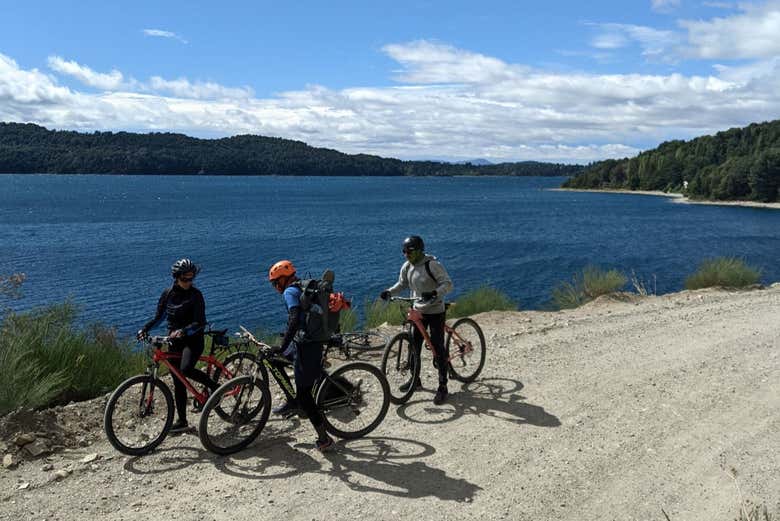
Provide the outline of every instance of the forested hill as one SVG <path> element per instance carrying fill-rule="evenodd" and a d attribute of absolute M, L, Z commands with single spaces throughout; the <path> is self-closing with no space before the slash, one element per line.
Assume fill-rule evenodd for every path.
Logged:
<path fill-rule="evenodd" d="M 780 120 L 722 131 L 712 136 L 704 136 L 688 141 L 672 141 L 663 143 L 656 149 L 643 152 L 631 159 L 600 161 L 587 166 L 584 171 L 564 184 L 568 188 L 597 188 L 643 190 L 659 190 L 686 193 L 690 198 L 721 200 L 752 200 L 770 202 L 779 201 L 780 175 Z M 684 181 L 688 182 L 687 190 L 683 190 Z"/>
<path fill-rule="evenodd" d="M 485 165 L 454 164 L 431 161 L 404 161 L 363 154 L 351 155 L 329 149 L 312 147 L 300 141 L 250 135 L 243 135 L 219 139 L 200 139 L 172 133 L 139 134 L 124 132 L 81 133 L 69 131 L 51 131 L 35 124 L 0 123 L 0 173 L 183 174 L 228 175 L 379 176 L 480 175 L 553 176 L 571 176 L 582 170 L 583 166 L 534 162 L 505 163 Z"/>

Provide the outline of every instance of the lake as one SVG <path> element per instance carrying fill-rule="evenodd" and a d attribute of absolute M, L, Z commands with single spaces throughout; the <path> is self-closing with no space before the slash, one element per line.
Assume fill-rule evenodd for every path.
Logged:
<path fill-rule="evenodd" d="M 186 255 L 204 267 L 196 282 L 206 298 L 208 319 L 220 327 L 282 327 L 285 314 L 281 298 L 266 281 L 267 268 L 282 257 L 292 260 L 302 274 L 319 275 L 325 267 L 336 270 L 336 287 L 360 305 L 396 281 L 402 261 L 401 242 L 409 233 L 423 235 L 428 251 L 441 259 L 456 284 L 454 296 L 486 284 L 499 288 L 525 309 L 543 308 L 553 287 L 588 264 L 634 272 L 661 293 L 678 291 L 703 258 L 735 255 L 762 269 L 764 282 L 780 281 L 780 210 L 677 204 L 663 197 L 554 191 L 563 178 L 507 178 L 445 177 L 439 178 L 151 176 L 0 175 L 0 274 L 27 273 L 21 300 L 0 302 L 19 310 L 70 299 L 81 306 L 84 323 L 99 320 L 129 335 L 151 317 L 162 289 L 170 283 L 169 268 L 173 261 Z"/>

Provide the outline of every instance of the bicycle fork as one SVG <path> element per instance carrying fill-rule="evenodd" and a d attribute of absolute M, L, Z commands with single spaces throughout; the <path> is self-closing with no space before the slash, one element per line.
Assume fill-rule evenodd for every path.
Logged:
<path fill-rule="evenodd" d="M 158 373 L 158 365 L 147 367 L 146 373 L 151 377 L 144 381 L 139 404 L 139 416 L 143 418 L 152 413 L 153 409 L 154 391 L 156 386 L 154 384 L 157 379 Z M 149 388 L 149 392 L 147 397 L 147 385 Z"/>

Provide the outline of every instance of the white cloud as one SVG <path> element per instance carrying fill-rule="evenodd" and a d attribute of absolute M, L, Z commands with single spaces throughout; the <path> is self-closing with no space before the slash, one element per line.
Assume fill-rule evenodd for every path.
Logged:
<path fill-rule="evenodd" d="M 216 99 L 227 98 L 244 99 L 254 96 L 253 90 L 248 87 L 228 87 L 212 82 L 192 82 L 185 78 L 170 80 L 157 76 L 153 76 L 146 82 L 141 82 L 133 78 L 127 78 L 119 71 L 113 70 L 109 73 L 99 73 L 87 66 L 73 61 L 68 61 L 56 56 L 49 56 L 48 61 L 49 67 L 55 71 L 73 77 L 88 86 L 112 92 L 169 93 L 176 97 L 198 99 Z"/>
<path fill-rule="evenodd" d="M 247 87 L 239 88 L 227 87 L 211 82 L 197 82 L 193 83 L 185 78 L 181 78 L 174 80 L 167 80 L 158 76 L 153 76 L 148 83 L 148 89 L 153 91 L 162 92 L 169 92 L 175 96 L 179 97 L 199 99 L 228 98 L 248 98 L 253 96 L 253 90 Z"/>
<path fill-rule="evenodd" d="M 617 31 L 615 32 L 605 32 L 594 37 L 591 43 L 592 46 L 599 49 L 614 49 L 621 48 L 627 45 L 628 40 L 622 32 Z"/>
<path fill-rule="evenodd" d="M 701 2 L 703 6 L 714 8 L 723 9 L 733 9 L 736 7 L 736 3 L 726 2 L 710 1 Z"/>
<path fill-rule="evenodd" d="M 204 136 L 216 136 L 249 133 L 283 137 L 353 153 L 362 152 L 402 158 L 438 157 L 463 158 L 483 157 L 495 161 L 536 159 L 552 161 L 581 162 L 636 154 L 641 147 L 652 147 L 667 139 L 687 138 L 753 122 L 776 118 L 780 113 L 779 65 L 774 60 L 753 68 L 720 66 L 712 76 L 620 74 L 603 75 L 546 71 L 433 42 L 419 41 L 385 46 L 385 52 L 398 62 L 398 85 L 390 87 L 366 87 L 335 90 L 317 85 L 267 98 L 256 98 L 248 88 L 230 89 L 214 84 L 156 78 L 143 83 L 125 77 L 122 89 L 93 93 L 58 86 L 57 80 L 34 69 L 28 71 L 6 56 L 0 55 L 0 120 L 34 122 L 54 128 L 86 130 L 166 130 Z M 76 64 L 86 79 L 85 66 Z"/>
<path fill-rule="evenodd" d="M 498 59 L 480 54 L 455 48 L 451 46 L 421 40 L 403 44 L 394 44 L 385 46 L 382 50 L 395 60 L 404 64 L 405 69 L 399 79 L 409 83 L 431 84 L 436 83 L 476 83 L 488 81 L 496 81 L 523 73 L 522 68 L 510 66 Z"/>
<path fill-rule="evenodd" d="M 707 59 L 765 59 L 780 55 L 780 1 L 774 0 L 761 5 L 749 4 L 739 4 L 740 13 L 729 17 L 715 18 L 705 21 L 681 21 L 679 25 L 688 31 L 688 54 L 693 57 Z"/>
<path fill-rule="evenodd" d="M 187 40 L 173 32 L 164 30 L 156 29 L 143 29 L 142 31 L 145 35 L 153 37 L 158 37 L 171 39 L 175 39 L 187 45 L 188 41 Z"/>
<path fill-rule="evenodd" d="M 107 90 L 116 90 L 123 86 L 124 78 L 121 72 L 113 70 L 109 73 L 99 73 L 94 71 L 88 67 L 81 65 L 74 61 L 68 61 L 58 56 L 50 56 L 48 59 L 48 64 L 50 68 L 58 72 L 74 77 L 86 85 L 100 89 Z"/>
<path fill-rule="evenodd" d="M 655 29 L 651 27 L 630 24 L 602 23 L 598 24 L 590 23 L 589 25 L 597 27 L 601 31 L 591 42 L 592 46 L 601 49 L 615 49 L 625 47 L 631 42 L 637 42 L 642 49 L 642 55 L 649 59 L 665 61 L 672 61 L 676 59 L 673 52 L 681 43 L 680 35 L 672 31 Z"/>
<path fill-rule="evenodd" d="M 680 4 L 680 0 L 651 0 L 651 6 L 653 10 L 660 12 L 670 12 L 677 8 Z"/>

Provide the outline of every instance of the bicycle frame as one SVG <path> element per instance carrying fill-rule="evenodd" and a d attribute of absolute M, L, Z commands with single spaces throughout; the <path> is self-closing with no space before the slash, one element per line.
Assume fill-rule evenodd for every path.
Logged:
<path fill-rule="evenodd" d="M 268 357 L 262 357 L 262 364 L 274 378 L 282 390 L 285 394 L 287 399 L 290 400 L 295 399 L 296 395 L 295 389 L 292 386 L 290 378 L 276 365 L 271 363 Z M 288 367 L 292 365 L 289 361 L 286 361 L 282 367 Z"/>
<path fill-rule="evenodd" d="M 151 371 L 153 377 L 157 379 L 157 373 L 161 363 L 166 366 L 174 378 L 178 379 L 200 404 L 204 404 L 209 396 L 198 391 L 170 360 L 180 360 L 182 356 L 180 353 L 176 353 L 166 352 L 159 348 L 155 348 L 152 352 L 152 364 L 154 367 Z M 217 366 L 229 379 L 234 376 L 222 363 L 214 354 L 202 355 L 197 360 L 206 363 L 210 366 Z M 150 400 L 152 399 L 154 389 L 150 395 Z"/>
<path fill-rule="evenodd" d="M 277 383 L 284 393 L 288 400 L 294 400 L 297 394 L 288 375 L 281 369 L 284 367 L 292 367 L 292 362 L 286 359 L 282 360 L 278 359 L 279 364 L 272 363 L 269 356 L 261 351 L 258 355 L 261 359 L 261 363 L 267 370 Z M 330 380 L 334 386 L 346 394 L 350 392 L 342 386 L 336 381 L 329 378 L 329 373 L 323 368 L 312 390 L 312 394 L 316 396 L 317 391 L 325 379 Z M 323 352 L 323 363 L 327 357 L 328 350 L 330 346 L 327 346 Z M 255 373 L 255 377 L 259 377 L 259 371 Z"/>
<path fill-rule="evenodd" d="M 433 353 L 436 358 L 437 353 L 425 326 L 422 321 L 422 313 L 411 306 L 406 315 L 406 319 L 409 324 L 409 327 L 414 326 L 419 331 L 423 338 L 425 347 Z M 448 364 L 453 358 L 462 356 L 473 351 L 472 342 L 464 341 L 460 335 L 445 322 L 444 327 L 444 334 L 449 333 L 461 349 L 460 348 L 455 356 L 451 354 L 447 360 Z"/>

